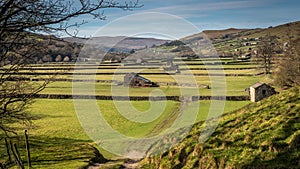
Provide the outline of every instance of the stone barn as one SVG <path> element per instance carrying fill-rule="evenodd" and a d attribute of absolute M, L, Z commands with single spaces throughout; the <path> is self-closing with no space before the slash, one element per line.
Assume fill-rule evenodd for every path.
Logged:
<path fill-rule="evenodd" d="M 261 83 L 259 82 L 249 87 L 248 89 L 250 96 L 250 100 L 253 102 L 257 102 L 264 99 L 277 93 L 274 88 L 264 83 Z"/>
<path fill-rule="evenodd" d="M 158 85 L 156 83 L 152 82 L 148 79 L 141 76 L 137 74 L 132 72 L 133 73 L 130 73 L 126 75 L 125 74 L 124 81 L 124 86 L 135 87 L 158 87 Z"/>

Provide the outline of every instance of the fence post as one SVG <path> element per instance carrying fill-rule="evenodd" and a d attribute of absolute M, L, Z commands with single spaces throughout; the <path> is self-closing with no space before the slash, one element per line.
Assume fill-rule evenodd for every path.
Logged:
<path fill-rule="evenodd" d="M 9 149 L 10 151 L 8 140 L 7 142 L 7 138 L 5 138 L 6 151 L 8 156 L 8 162 L 11 162 L 11 157 L 10 152 Z"/>
<path fill-rule="evenodd" d="M 28 168 L 32 167 L 31 166 L 31 160 L 30 153 L 29 144 L 27 130 L 25 130 L 25 140 L 26 146 L 27 156 Z"/>

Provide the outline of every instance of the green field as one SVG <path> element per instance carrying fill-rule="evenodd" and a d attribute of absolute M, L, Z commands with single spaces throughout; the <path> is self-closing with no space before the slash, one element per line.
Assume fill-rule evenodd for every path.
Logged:
<path fill-rule="evenodd" d="M 248 95 L 248 93 L 244 91 L 251 85 L 259 81 L 265 81 L 264 77 L 258 76 L 236 77 L 232 77 L 228 76 L 230 77 L 226 77 L 226 89 L 227 95 L 233 96 Z M 95 88 L 96 95 L 106 95 L 108 96 L 112 94 L 111 89 L 113 88 L 115 92 L 120 94 L 118 95 L 124 95 L 127 93 L 121 92 L 128 88 L 122 86 L 118 86 L 107 83 L 102 83 L 80 82 L 75 82 L 78 87 L 78 91 L 82 91 L 82 94 L 93 94 L 93 91 L 89 90 L 91 88 Z M 132 96 L 148 96 L 153 91 L 158 89 L 162 91 L 166 95 L 170 96 L 175 95 L 180 95 L 180 88 L 183 90 L 189 90 L 188 87 L 169 86 L 165 86 L 163 83 L 159 88 L 130 88 L 128 93 Z M 53 82 L 43 91 L 40 93 L 49 94 L 72 94 L 72 82 Z M 164 82 L 168 83 L 177 82 L 172 77 L 163 75 L 146 75 L 144 76 L 152 81 L 164 83 Z M 208 76 L 198 76 L 194 78 L 198 84 L 211 85 L 210 80 Z M 199 86 L 199 95 L 210 95 L 212 90 Z M 99 79 L 104 80 L 110 80 L 108 76 L 104 76 L 103 78 L 99 76 Z M 215 80 L 222 79 L 221 77 L 213 77 Z M 184 76 L 181 77 L 184 78 Z"/>
<path fill-rule="evenodd" d="M 30 143 L 32 156 L 33 168 L 76 168 L 88 165 L 89 162 L 96 157 L 95 152 L 100 151 L 107 159 L 117 159 L 120 158 L 104 150 L 89 138 L 81 126 L 76 114 L 72 100 L 38 99 L 29 110 L 37 119 L 32 121 L 33 123 L 28 126 L 19 126 L 19 137 L 14 137 L 12 140 L 17 143 L 23 160 L 26 161 L 23 133 L 24 129 L 29 130 Z M 180 87 L 174 84 L 177 80 L 183 83 L 191 83 L 185 78 L 194 79 L 199 86 L 199 95 L 206 96 L 210 96 L 213 89 L 208 89 L 204 86 L 212 85 L 211 80 L 216 81 L 217 89 L 226 86 L 226 94 L 232 96 L 245 96 L 249 94 L 244 90 L 251 85 L 259 81 L 268 82 L 268 78 L 264 76 L 250 76 L 260 71 L 254 69 L 256 65 L 241 63 L 242 64 L 224 65 L 224 68 L 232 69 L 239 68 L 250 68 L 252 69 L 232 70 L 225 70 L 225 74 L 249 74 L 249 76 L 210 76 L 206 75 L 198 76 L 186 76 L 190 72 L 183 69 L 182 74 L 170 75 L 157 75 L 152 73 L 160 73 L 164 70 L 160 67 L 141 71 L 148 74 L 143 76 L 161 85 L 157 88 L 129 88 L 129 96 L 148 96 L 160 90 L 165 96 L 181 96 L 181 90 L 196 93 L 191 88 L 186 86 Z M 173 101 L 167 101 L 167 106 L 161 115 L 153 121 L 144 124 L 130 121 L 121 115 L 114 105 L 113 101 L 98 100 L 97 104 L 103 116 L 113 129 L 129 137 L 149 137 L 158 134 L 167 128 L 173 123 L 177 116 L 179 111 L 180 103 Z M 123 81 L 124 75 L 77 75 L 75 76 L 71 75 L 57 75 L 55 79 L 83 79 L 88 80 L 93 79 L 105 81 L 100 83 L 84 82 L 74 82 L 70 81 L 62 82 L 52 82 L 40 93 L 45 94 L 64 94 L 71 95 L 74 84 L 78 89 L 76 94 L 86 95 L 127 96 L 124 92 L 127 88 L 121 85 L 111 84 L 111 80 L 118 81 Z M 212 105 L 210 101 L 199 101 L 199 105 L 198 116 L 195 118 L 197 122 L 205 120 Z M 100 67 L 90 66 L 83 66 L 81 68 L 90 68 L 81 70 L 78 72 L 94 73 L 92 72 L 105 73 L 112 73 L 116 71 L 117 66 L 105 66 L 105 70 Z M 224 113 L 227 113 L 243 107 L 250 103 L 249 101 L 226 101 Z M 132 101 L 131 104 L 139 111 L 147 111 L 151 104 L 147 101 Z M 34 68 L 52 69 L 55 68 L 72 68 L 74 65 L 58 65 L 34 65 Z M 205 65 L 192 65 L 194 63 L 202 63 L 198 60 L 196 61 L 184 61 L 191 65 L 185 66 L 179 66 L 182 68 L 205 68 Z M 192 70 L 191 72 L 195 74 L 220 73 L 220 70 Z M 4 144 L 4 140 L 0 140 L 1 161 L 7 160 Z M 38 70 L 38 72 L 74 72 L 71 70 Z M 49 78 L 49 75 L 32 75 L 31 78 Z M 121 72 L 131 72 L 138 69 L 122 69 Z M 219 68 L 219 65 L 207 65 L 207 68 Z M 29 70 L 23 70 L 23 72 L 32 72 Z M 221 60 L 225 62 L 231 62 L 228 60 Z M 221 81 L 225 79 L 226 85 Z M 95 92 L 92 91 L 93 87 Z"/>
<path fill-rule="evenodd" d="M 116 158 L 111 154 L 103 150 L 93 143 L 85 133 L 80 124 L 75 113 L 72 100 L 56 100 L 40 99 L 35 102 L 30 110 L 38 119 L 33 121 L 32 125 L 25 127 L 29 132 L 29 138 L 31 149 L 33 168 L 43 168 L 47 169 L 62 168 L 75 168 L 81 166 L 87 165 L 87 162 L 95 157 L 93 147 L 98 147 L 103 155 L 104 155 L 108 158 Z M 126 135 L 134 137 L 140 137 L 158 132 L 161 130 L 152 130 L 157 126 L 162 126 L 162 122 L 166 122 L 165 119 L 170 119 L 170 115 L 174 114 L 173 110 L 178 106 L 178 102 L 168 101 L 165 113 L 154 121 L 145 125 L 128 121 L 117 112 L 112 101 L 97 101 L 101 111 L 109 124 L 116 130 Z M 199 113 L 196 121 L 205 120 L 210 105 L 210 101 L 200 101 Z M 229 112 L 242 107 L 248 104 L 248 101 L 242 102 L 235 102 L 227 101 L 226 103 L 225 112 Z M 17 142 L 20 148 L 20 153 L 25 161 L 26 161 L 24 145 L 24 140 L 22 136 L 22 130 L 19 130 L 21 137 L 13 139 L 13 141 Z M 140 102 L 133 102 L 132 104 L 139 110 L 144 111 L 149 107 L 149 103 L 145 101 Z M 1 139 L 0 150 L 2 155 L 6 154 L 4 151 L 4 141 Z M 1 160 L 5 160 L 8 156 L 1 156 Z"/>

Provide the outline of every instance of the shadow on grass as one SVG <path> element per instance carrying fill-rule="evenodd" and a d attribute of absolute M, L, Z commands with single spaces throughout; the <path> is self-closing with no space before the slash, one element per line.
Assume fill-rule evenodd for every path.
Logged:
<path fill-rule="evenodd" d="M 94 146 L 90 144 L 89 140 L 79 140 L 67 138 L 62 138 L 52 137 L 54 138 L 46 137 L 41 137 L 31 136 L 29 139 L 31 157 L 31 161 L 33 166 L 38 166 L 38 168 L 45 168 L 50 165 L 54 165 L 60 166 L 59 162 L 63 166 L 68 167 L 64 165 L 68 164 L 77 163 L 81 165 L 88 165 L 94 163 L 103 163 L 107 162 L 107 161 Z M 27 159 L 26 156 L 25 140 L 21 137 L 16 138 L 12 138 L 12 142 L 17 143 L 21 157 L 26 164 Z M 1 160 L 8 159 L 7 155 L 2 156 L 2 154 L 6 154 L 4 149 L 6 148 L 2 144 L 3 141 L 1 139 L 1 148 L 0 153 L 1 151 Z"/>

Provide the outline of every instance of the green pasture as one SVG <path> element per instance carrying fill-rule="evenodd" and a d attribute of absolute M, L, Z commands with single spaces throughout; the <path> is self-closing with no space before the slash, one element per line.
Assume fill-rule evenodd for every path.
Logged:
<path fill-rule="evenodd" d="M 170 76 L 164 75 L 157 75 L 159 76 L 151 75 L 145 75 L 145 77 L 155 82 L 160 82 L 163 84 L 157 88 L 129 88 L 129 96 L 149 96 L 153 92 L 159 90 L 168 96 L 174 96 L 181 95 L 180 91 L 194 91 L 190 87 L 182 86 L 182 87 L 171 85 L 173 83 L 177 81 Z M 112 95 L 112 88 L 114 95 L 128 95 L 126 91 L 128 88 L 121 85 L 118 85 L 107 83 L 78 82 L 73 82 L 76 87 L 77 94 L 89 95 L 93 94 L 100 95 Z M 226 94 L 233 96 L 248 95 L 245 89 L 259 81 L 265 81 L 264 76 L 245 76 L 233 77 L 229 76 L 225 77 L 226 87 Z M 210 95 L 213 89 L 217 89 L 223 87 L 224 83 L 220 83 L 224 80 L 222 77 L 212 76 L 211 79 L 207 76 L 195 76 L 195 81 L 199 84 L 207 85 L 211 86 L 211 80 L 215 81 L 215 88 L 207 89 L 203 86 L 199 86 L 199 95 Z M 72 94 L 72 82 L 52 82 L 40 93 L 47 94 Z M 185 80 L 185 76 L 174 77 L 183 83 L 188 83 L 189 81 Z M 96 79 L 107 80 L 112 80 L 108 78 L 113 76 L 96 76 Z M 118 75 L 117 80 L 121 81 L 123 77 Z M 166 83 L 171 84 L 168 87 Z M 90 89 L 95 89 L 95 92 Z"/>
<path fill-rule="evenodd" d="M 99 151 L 106 157 L 112 159 L 116 159 L 117 157 L 98 146 L 88 137 L 82 128 L 77 118 L 72 100 L 61 100 L 37 99 L 29 110 L 34 115 L 37 117 L 28 127 L 20 126 L 19 137 L 14 137 L 13 140 L 20 148 L 20 152 L 22 159 L 26 161 L 23 132 L 26 128 L 29 132 L 30 143 L 32 156 L 33 168 L 43 168 L 47 169 L 62 168 L 76 168 L 86 166 L 90 160 L 95 157 L 95 152 Z M 251 85 L 259 81 L 266 81 L 266 76 L 189 76 L 181 74 L 171 75 L 162 75 L 148 74 L 143 76 L 154 82 L 161 83 L 160 87 L 156 88 L 129 88 L 128 92 L 130 96 L 142 96 L 157 95 L 176 96 L 181 95 L 181 90 L 195 93 L 190 87 L 186 86 L 179 87 L 173 84 L 177 81 L 188 84 L 194 81 L 199 84 L 198 95 L 211 95 L 212 89 L 205 89 L 205 85 L 212 86 L 212 80 L 217 84 L 215 90 L 226 85 L 226 93 L 232 96 L 248 95 L 245 89 Z M 166 101 L 166 107 L 162 114 L 152 122 L 144 124 L 130 121 L 120 115 L 113 102 L 114 101 L 96 101 L 103 116 L 112 127 L 114 129 L 125 135 L 133 137 L 148 137 L 156 134 L 169 127 L 174 121 L 178 114 L 180 106 L 178 102 L 170 101 Z M 47 94 L 72 94 L 73 85 L 77 87 L 78 94 L 87 95 L 94 94 L 99 95 L 116 96 L 129 95 L 125 92 L 127 88 L 121 85 L 106 83 L 78 82 L 52 82 L 40 93 Z M 123 81 L 125 75 L 56 75 L 55 79 L 75 79 L 88 80 L 93 79 L 107 81 Z M 195 121 L 200 121 L 205 120 L 210 109 L 210 106 L 214 107 L 210 101 L 199 101 L 199 106 L 198 115 Z M 249 104 L 249 101 L 226 101 L 224 112 L 230 112 Z M 94 65 L 89 66 L 81 65 L 81 68 L 89 67 L 95 69 L 84 69 L 79 72 L 84 72 L 112 73 L 116 71 L 117 66 L 112 65 L 108 66 L 111 69 L 99 69 Z M 132 101 L 131 104 L 138 110 L 142 111 L 147 111 L 151 105 L 148 101 Z M 71 68 L 75 65 L 69 64 L 58 65 L 52 64 L 50 65 L 35 65 L 36 68 Z M 252 74 L 256 72 L 256 69 L 246 69 L 244 70 L 225 70 L 225 73 L 246 74 Z M 242 64 L 226 65 L 223 68 L 253 68 L 257 65 Z M 0 160 L 3 161 L 7 159 L 4 144 L 4 140 L 0 140 Z M 74 72 L 71 70 L 39 70 L 36 72 Z M 142 72 L 152 73 L 164 71 L 160 68 L 143 70 Z M 52 76 L 42 75 L 23 76 L 25 77 L 36 78 L 49 78 Z M 189 65 L 185 68 L 205 68 L 205 65 Z M 206 70 L 193 70 L 192 73 L 201 73 L 206 72 Z M 184 61 L 189 64 L 198 63 L 202 62 L 198 60 L 196 61 Z M 221 65 L 208 65 L 207 68 L 217 68 Z M 129 69 L 122 69 L 121 72 L 133 72 Z M 35 72 L 37 71 L 23 70 L 23 72 Z M 222 81 L 224 77 L 226 81 L 225 85 Z M 220 72 L 218 69 L 210 72 Z M 92 88 L 95 88 L 95 92 L 91 91 Z M 228 62 L 227 60 L 221 60 Z"/>
<path fill-rule="evenodd" d="M 104 150 L 91 141 L 82 128 L 77 118 L 74 108 L 72 100 L 59 100 L 39 99 L 31 106 L 30 111 L 36 118 L 30 126 L 20 126 L 19 132 L 20 136 L 12 139 L 18 146 L 23 160 L 26 161 L 23 133 L 23 129 L 27 129 L 29 134 L 29 139 L 33 168 L 55 169 L 56 168 L 76 168 L 87 165 L 90 160 L 95 157 L 94 151 L 97 147 L 102 154 L 108 158 L 116 158 L 115 156 Z M 140 137 L 154 135 L 160 132 L 165 128 L 169 127 L 178 114 L 179 102 L 167 101 L 167 105 L 162 115 L 152 122 L 144 124 L 133 122 L 126 119 L 118 113 L 112 101 L 97 101 L 98 106 L 106 120 L 114 129 L 126 135 L 133 137 Z M 207 116 L 208 110 L 211 105 L 211 101 L 200 101 L 197 121 L 204 120 Z M 224 112 L 229 112 L 242 107 L 248 104 L 248 101 L 242 102 L 238 102 L 226 101 Z M 138 110 L 145 111 L 150 107 L 149 102 L 145 101 L 134 101 L 130 103 Z M 4 140 L 0 140 L 0 157 L 1 161 L 7 160 L 4 144 Z"/>
<path fill-rule="evenodd" d="M 153 75 L 161 73 L 168 73 L 161 68 L 161 69 L 95 69 L 75 70 L 77 71 L 69 70 L 21 70 L 18 72 L 24 73 L 28 73 L 28 75 L 24 74 L 27 76 L 40 76 L 45 73 L 50 73 L 57 74 L 60 76 L 72 76 L 73 73 L 80 74 L 80 73 L 84 73 L 85 74 L 81 76 L 85 76 L 87 73 L 90 74 L 102 73 L 105 74 L 101 76 L 106 76 L 105 73 L 110 74 L 121 74 L 119 73 L 125 74 L 133 72 L 138 73 L 153 73 Z M 207 74 L 207 75 L 215 73 L 221 74 L 234 74 L 238 75 L 241 74 L 255 74 L 260 73 L 263 71 L 256 69 L 252 68 L 254 69 L 231 70 L 181 70 L 181 74 Z M 211 66 L 207 68 L 214 68 Z M 222 68 L 220 67 L 215 67 L 218 68 Z M 34 73 L 33 75 L 31 74 Z"/>
<path fill-rule="evenodd" d="M 178 67 L 181 68 L 217 68 L 221 69 L 219 68 L 225 68 L 223 69 L 228 68 L 250 68 L 254 69 L 257 68 L 258 65 L 252 65 L 242 64 L 244 65 L 240 64 L 242 65 L 230 64 L 227 64 L 223 65 L 183 65 Z M 239 73 L 238 71 L 237 73 Z"/>
<path fill-rule="evenodd" d="M 220 70 L 190 70 L 191 73 L 196 74 L 209 74 L 207 75 L 212 74 L 233 74 L 237 75 L 242 74 L 247 74 L 251 75 L 254 74 L 261 73 L 261 71 L 254 69 L 244 69 L 242 70 L 222 70 L 224 71 Z M 184 71 L 180 72 L 183 73 L 184 73 Z"/>

